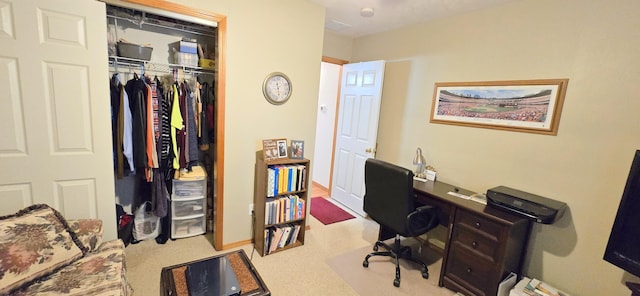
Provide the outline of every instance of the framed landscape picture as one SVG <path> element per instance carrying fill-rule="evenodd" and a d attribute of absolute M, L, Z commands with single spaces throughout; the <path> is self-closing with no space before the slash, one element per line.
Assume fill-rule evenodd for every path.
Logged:
<path fill-rule="evenodd" d="M 290 148 L 291 152 L 290 154 L 290 158 L 295 159 L 303 159 L 304 157 L 304 141 L 300 140 L 291 140 L 291 144 Z"/>
<path fill-rule="evenodd" d="M 563 103 L 569 79 L 547 79 L 541 80 L 488 81 L 480 82 L 459 82 L 435 83 L 430 122 L 437 123 L 536 133 L 552 135 L 556 135 Z"/>

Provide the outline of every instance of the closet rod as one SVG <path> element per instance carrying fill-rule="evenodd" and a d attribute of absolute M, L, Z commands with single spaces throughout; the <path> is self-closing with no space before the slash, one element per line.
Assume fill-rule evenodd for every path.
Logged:
<path fill-rule="evenodd" d="M 127 58 L 117 57 L 111 56 L 113 57 L 109 57 L 109 64 L 116 68 L 119 66 L 124 67 L 138 67 L 142 66 L 147 71 L 165 72 L 170 73 L 174 69 L 181 69 L 187 73 L 215 75 L 215 70 L 211 70 L 198 67 L 191 67 L 182 65 L 172 64 L 166 64 L 149 62 L 141 60 Z"/>
<path fill-rule="evenodd" d="M 194 31 L 185 29 L 172 27 L 153 23 L 145 22 L 141 24 L 146 25 L 153 26 L 162 28 L 167 29 L 179 31 L 192 34 L 201 35 L 203 36 L 215 38 L 217 36 L 214 34 L 212 34 Z M 107 15 L 107 17 L 112 18 L 117 20 L 121 20 L 128 21 L 134 24 L 138 25 L 136 22 L 128 18 L 111 15 Z"/>

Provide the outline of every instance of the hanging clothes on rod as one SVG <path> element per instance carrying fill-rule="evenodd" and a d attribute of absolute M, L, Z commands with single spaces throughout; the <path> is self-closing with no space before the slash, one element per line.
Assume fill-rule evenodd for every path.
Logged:
<path fill-rule="evenodd" d="M 120 73 L 114 73 L 110 80 L 110 91 L 112 111 L 112 120 L 113 142 L 116 176 L 119 179 L 123 178 L 125 170 L 133 173 L 134 170 L 132 144 L 131 123 L 131 115 L 128 96 L 122 83 Z"/>
<path fill-rule="evenodd" d="M 208 150 L 210 142 L 212 143 L 213 136 L 214 118 L 214 105 L 213 96 L 209 82 L 203 82 L 201 89 L 201 99 L 203 107 L 201 115 L 201 122 L 200 142 L 199 142 L 201 150 Z"/>
<path fill-rule="evenodd" d="M 203 165 L 208 170 L 213 168 L 212 162 L 196 163 L 211 155 L 198 149 L 199 142 L 204 130 L 202 124 L 206 119 L 202 114 L 206 107 L 202 101 L 202 92 L 197 83 L 197 76 L 201 75 L 209 81 L 215 79 L 216 69 L 200 67 L 169 55 L 165 57 L 165 40 L 174 40 L 179 35 L 185 35 L 181 38 L 197 39 L 197 43 L 201 44 L 215 52 L 217 41 L 217 30 L 209 26 L 193 24 L 177 20 L 170 20 L 141 12 L 142 21 L 132 26 L 130 20 L 137 17 L 139 12 L 131 9 L 107 5 L 107 25 L 113 27 L 113 49 L 117 48 L 115 41 L 124 37 L 156 49 L 151 58 L 129 58 L 114 49 L 109 54 L 109 67 L 111 74 L 117 73 L 121 84 L 121 93 L 125 98 L 114 92 L 114 171 L 116 175 L 124 175 L 123 179 L 116 179 L 116 193 L 118 202 L 126 206 L 130 203 L 132 212 L 146 201 L 150 201 L 152 206 L 148 210 L 153 210 L 158 217 L 166 217 L 161 220 L 161 233 L 156 238 L 156 242 L 163 243 L 176 232 L 171 226 L 172 221 L 178 221 L 171 218 L 170 196 L 175 176 L 180 172 L 180 162 L 185 172 L 194 164 Z M 207 199 L 203 198 L 203 216 L 201 223 L 210 219 L 207 203 L 209 195 L 213 201 L 213 193 L 211 181 L 207 180 Z M 129 113 L 129 141 L 124 134 L 127 109 Z M 184 147 L 174 145 L 178 131 L 184 137 L 181 141 Z M 129 156 L 124 148 L 131 142 Z M 183 111 L 179 102 L 181 97 L 184 105 Z M 174 43 L 170 41 L 169 46 L 173 47 Z M 196 148 L 196 154 L 190 148 Z M 177 165 L 173 168 L 174 159 Z M 131 170 L 135 173 L 127 175 Z M 114 90 L 118 89 L 115 82 Z"/>
<path fill-rule="evenodd" d="M 207 109 L 213 109 L 209 88 L 203 88 L 196 73 L 177 68 L 165 71 L 148 63 L 138 64 L 125 64 L 118 66 L 119 60 L 113 60 L 113 69 L 117 69 L 112 77 L 114 119 L 114 165 L 118 178 L 122 178 L 124 171 L 136 172 L 141 183 L 135 186 L 133 208 L 148 200 L 152 203 L 154 210 L 159 218 L 168 215 L 168 199 L 172 189 L 172 179 L 181 172 L 189 172 L 192 166 L 200 164 L 200 153 L 207 148 L 211 133 Z M 123 77 L 122 73 L 131 77 L 123 86 L 121 81 Z M 200 147 L 203 142 L 206 148 Z"/>
<path fill-rule="evenodd" d="M 132 116 L 132 139 L 134 143 L 133 150 L 134 165 L 136 170 L 144 170 L 148 162 L 146 149 L 147 113 L 147 87 L 143 80 L 139 77 L 137 73 L 134 73 L 134 78 L 128 81 L 125 86 L 125 89 L 129 97 L 129 105 Z"/>
<path fill-rule="evenodd" d="M 198 133 L 197 129 L 196 116 L 196 106 L 194 97 L 197 90 L 192 84 L 191 86 L 191 81 L 195 81 L 195 77 L 190 81 L 184 81 L 187 90 L 186 99 L 186 115 L 187 119 L 186 124 L 186 147 L 187 151 L 186 158 L 186 168 L 190 171 L 192 166 L 197 164 L 199 160 Z"/>

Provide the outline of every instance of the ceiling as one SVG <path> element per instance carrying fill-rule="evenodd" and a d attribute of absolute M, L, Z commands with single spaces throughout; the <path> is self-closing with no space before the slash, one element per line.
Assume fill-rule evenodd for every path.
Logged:
<path fill-rule="evenodd" d="M 326 8 L 325 21 L 325 29 L 341 35 L 352 37 L 359 37 L 382 32 L 410 25 L 464 13 L 485 8 L 496 6 L 518 0 L 307 0 Z M 373 16 L 369 17 L 360 16 L 362 8 L 373 8 Z"/>

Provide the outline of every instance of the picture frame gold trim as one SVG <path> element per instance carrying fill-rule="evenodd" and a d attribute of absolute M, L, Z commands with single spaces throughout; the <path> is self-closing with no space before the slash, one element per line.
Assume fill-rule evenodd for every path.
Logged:
<path fill-rule="evenodd" d="M 443 82 L 435 83 L 429 123 L 433 123 L 513 131 L 535 133 L 549 135 L 557 135 L 560 118 L 569 79 L 539 79 L 533 80 L 478 81 L 474 82 Z"/>

